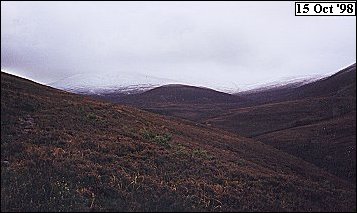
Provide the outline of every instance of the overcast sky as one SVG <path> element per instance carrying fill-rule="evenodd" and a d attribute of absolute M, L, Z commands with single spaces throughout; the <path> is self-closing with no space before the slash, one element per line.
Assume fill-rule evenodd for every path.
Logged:
<path fill-rule="evenodd" d="M 356 17 L 294 17 L 294 2 L 5 2 L 1 1 L 1 68 L 6 71 L 44 83 L 50 83 L 79 73 L 100 74 L 127 72 L 138 73 L 216 88 L 224 86 L 243 89 L 248 86 L 265 83 L 292 77 L 319 75 L 334 72 L 356 61 Z"/>

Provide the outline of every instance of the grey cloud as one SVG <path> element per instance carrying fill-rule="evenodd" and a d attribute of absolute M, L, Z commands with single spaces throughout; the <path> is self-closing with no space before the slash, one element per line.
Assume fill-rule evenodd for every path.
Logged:
<path fill-rule="evenodd" d="M 1 2 L 1 63 L 2 69 L 46 83 L 80 73 L 106 73 L 135 72 L 213 87 L 237 85 L 240 89 L 252 84 L 263 83 L 286 77 L 329 73 L 354 62 L 356 57 L 356 17 L 294 17 L 294 2 Z"/>

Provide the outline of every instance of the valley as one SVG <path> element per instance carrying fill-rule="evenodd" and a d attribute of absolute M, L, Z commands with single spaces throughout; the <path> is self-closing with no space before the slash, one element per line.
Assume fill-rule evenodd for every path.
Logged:
<path fill-rule="evenodd" d="M 126 106 L 109 103 L 47 87 L 18 77 L 1 73 L 1 142 L 2 182 L 1 205 L 2 211 L 87 211 L 91 210 L 104 211 L 203 211 L 264 211 L 268 210 L 285 211 L 352 211 L 355 207 L 355 185 L 341 179 L 312 164 L 256 140 L 247 138 L 212 127 L 179 118 L 167 117 Z"/>
<path fill-rule="evenodd" d="M 355 155 L 347 154 L 356 150 L 355 135 L 356 91 L 356 65 L 354 64 L 331 76 L 296 87 L 284 87 L 265 90 L 239 93 L 226 102 L 219 101 L 226 95 L 210 90 L 203 94 L 195 91 L 191 88 L 190 97 L 176 89 L 176 92 L 183 96 L 178 101 L 174 102 L 161 98 L 173 91 L 159 87 L 154 90 L 135 95 L 131 95 L 116 99 L 106 99 L 113 102 L 125 104 L 168 116 L 186 119 L 208 126 L 214 126 L 246 137 L 253 138 L 304 159 L 354 183 L 356 179 L 355 171 L 356 165 Z M 328 138 L 317 136 L 312 137 L 312 132 L 322 132 L 326 129 L 330 129 Z M 215 94 L 216 101 L 204 102 L 192 102 L 191 99 L 200 100 L 215 100 L 210 98 L 210 94 Z M 330 123 L 341 123 L 330 128 Z M 348 161 L 348 169 L 340 165 L 345 165 Z M 349 129 L 339 131 L 339 127 Z M 334 160 L 334 163 L 327 163 Z"/>
<path fill-rule="evenodd" d="M 307 6 L 320 6 L 317 2 L 304 2 L 304 14 L 296 14 L 298 3 L 290 1 L 186 1 L 179 2 L 157 1 L 1 1 L 1 212 L 356 212 L 356 27 L 355 4 L 340 4 L 341 13 L 326 14 L 305 12 Z"/>

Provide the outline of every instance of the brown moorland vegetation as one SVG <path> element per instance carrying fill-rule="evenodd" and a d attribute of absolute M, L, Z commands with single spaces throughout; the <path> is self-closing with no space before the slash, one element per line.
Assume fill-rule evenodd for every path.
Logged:
<path fill-rule="evenodd" d="M 261 141 L 274 147 L 313 163 L 340 177 L 350 181 L 354 184 L 356 183 L 356 71 L 356 65 L 354 64 L 331 76 L 292 90 L 286 90 L 284 95 L 270 96 L 276 99 L 270 99 L 272 103 L 265 104 L 233 110 L 205 121 L 211 125 L 218 126 L 224 129 L 238 133 Z M 257 93 L 250 98 L 256 102 L 264 101 L 264 95 Z M 275 101 L 291 99 L 289 101 Z"/>
<path fill-rule="evenodd" d="M 311 124 L 265 134 L 255 137 L 256 140 L 263 141 L 267 144 L 271 145 L 290 154 L 297 155 L 303 159 L 325 169 L 330 172 L 348 180 L 355 184 L 356 182 L 356 112 L 354 111 L 343 116 L 337 118 Z"/>
<path fill-rule="evenodd" d="M 268 145 L 221 130 L 183 120 L 166 117 L 129 107 L 103 102 L 57 90 L 14 76 L 2 73 L 1 78 L 1 211 L 8 211 L 197 211 L 356 211 L 356 187 L 336 177 L 307 162 L 278 150 Z"/>
<path fill-rule="evenodd" d="M 236 94 L 240 98 L 235 102 L 223 103 L 219 101 L 204 103 L 195 104 L 189 103 L 184 99 L 180 102 L 168 103 L 148 92 L 135 96 L 128 96 L 121 102 L 150 111 L 168 116 L 178 117 L 227 130 L 243 136 L 254 138 L 315 164 L 338 176 L 355 183 L 356 179 L 356 162 L 355 158 L 356 152 L 355 132 L 356 88 L 356 65 L 354 64 L 331 76 L 297 87 L 288 87 L 284 86 L 272 89 L 247 92 Z M 139 103 L 142 97 L 152 100 L 144 103 Z M 159 93 L 157 88 L 155 93 L 164 96 L 166 90 Z M 196 91 L 191 87 L 191 97 Z M 221 94 L 216 94 L 217 100 L 221 98 Z M 206 96 L 200 93 L 195 96 Z M 327 127 L 329 132 L 324 131 Z M 337 124 L 331 126 L 332 122 Z"/>

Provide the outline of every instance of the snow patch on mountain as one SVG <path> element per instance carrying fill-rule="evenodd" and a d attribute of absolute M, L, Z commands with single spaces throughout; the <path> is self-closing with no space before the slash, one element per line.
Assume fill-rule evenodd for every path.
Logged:
<path fill-rule="evenodd" d="M 79 74 L 71 76 L 49 84 L 49 86 L 75 93 L 82 94 L 94 94 L 98 95 L 111 93 L 116 92 L 128 94 L 143 92 L 156 87 L 168 84 L 177 83 L 182 83 L 170 79 L 160 78 L 152 76 L 142 74 L 138 73 L 127 73 L 123 72 L 116 74 Z"/>
<path fill-rule="evenodd" d="M 280 80 L 264 84 L 259 84 L 251 85 L 244 90 L 238 93 L 244 94 L 243 93 L 247 94 L 259 92 L 263 91 L 272 90 L 279 88 L 279 89 L 286 88 L 296 88 L 304 85 L 321 79 L 325 77 L 327 77 L 327 75 L 310 75 L 312 76 L 307 76 L 289 77 L 280 79 Z"/>

